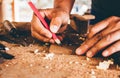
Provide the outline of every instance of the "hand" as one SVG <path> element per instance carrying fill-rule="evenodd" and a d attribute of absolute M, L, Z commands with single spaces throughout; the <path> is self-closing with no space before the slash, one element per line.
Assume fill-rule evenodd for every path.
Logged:
<path fill-rule="evenodd" d="M 94 25 L 90 30 L 88 35 L 88 39 L 78 48 L 76 50 L 76 54 L 81 55 L 86 53 L 86 56 L 91 57 L 92 57 L 96 54 L 97 54 L 98 51 L 105 49 L 102 53 L 103 56 L 105 57 L 109 56 L 114 53 L 120 51 L 120 17 L 112 16 L 113 17 L 109 17 L 109 18 L 102 21 Z"/>
<path fill-rule="evenodd" d="M 52 38 L 52 34 L 50 33 L 52 32 L 55 33 L 59 32 L 60 33 L 64 31 L 66 29 L 68 21 L 69 21 L 69 13 L 66 12 L 66 11 L 59 8 L 54 8 L 56 9 L 42 9 L 40 10 L 40 14 L 41 14 L 43 18 L 47 18 L 50 22 L 51 20 L 50 24 L 50 28 L 51 32 L 50 31 L 49 31 L 44 27 L 40 21 L 36 16 L 37 15 L 33 15 L 33 17 L 31 23 L 31 32 L 32 36 L 44 42 L 46 42 L 55 43 L 55 42 Z M 62 36 L 59 36 L 60 40 L 62 40 Z"/>

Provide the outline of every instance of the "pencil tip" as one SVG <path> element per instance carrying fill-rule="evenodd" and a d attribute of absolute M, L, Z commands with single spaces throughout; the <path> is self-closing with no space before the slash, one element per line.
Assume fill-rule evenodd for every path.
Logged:
<path fill-rule="evenodd" d="M 58 45 L 62 45 L 61 41 L 59 39 L 55 39 L 55 41 Z"/>

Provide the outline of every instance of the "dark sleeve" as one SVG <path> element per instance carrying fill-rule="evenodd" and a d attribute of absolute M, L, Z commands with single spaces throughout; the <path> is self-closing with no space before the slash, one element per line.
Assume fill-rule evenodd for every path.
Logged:
<path fill-rule="evenodd" d="M 120 16 L 120 4 L 119 6 L 120 0 L 115 0 L 117 1 L 111 0 L 92 0 L 92 4 L 91 8 L 92 6 L 91 13 L 91 14 L 95 15 L 96 19 L 95 17 L 95 20 L 91 20 L 91 22 L 89 23 L 94 24 L 102 20 L 111 16 Z"/>

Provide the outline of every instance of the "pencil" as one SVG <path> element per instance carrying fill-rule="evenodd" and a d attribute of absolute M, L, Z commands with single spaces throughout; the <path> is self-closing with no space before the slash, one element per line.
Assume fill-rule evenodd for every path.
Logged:
<path fill-rule="evenodd" d="M 31 1 L 28 2 L 28 3 L 30 7 L 31 7 L 33 11 L 41 22 L 42 22 L 43 26 L 47 29 L 52 33 L 52 37 L 59 46 L 61 44 L 61 42 L 56 35 L 56 34 L 51 32 L 49 27 L 47 23 L 46 22 L 37 9 Z"/>

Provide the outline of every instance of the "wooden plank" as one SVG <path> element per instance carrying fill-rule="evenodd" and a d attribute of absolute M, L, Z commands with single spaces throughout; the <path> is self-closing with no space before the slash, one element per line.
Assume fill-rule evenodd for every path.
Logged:
<path fill-rule="evenodd" d="M 52 44 L 49 49 L 50 54 L 51 53 L 60 54 L 64 54 L 69 55 L 73 53 L 74 49 L 75 48 L 63 45 L 61 46 L 56 44 Z"/>

